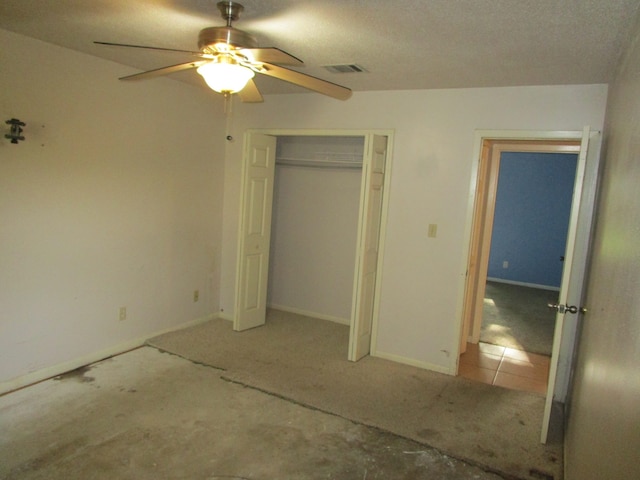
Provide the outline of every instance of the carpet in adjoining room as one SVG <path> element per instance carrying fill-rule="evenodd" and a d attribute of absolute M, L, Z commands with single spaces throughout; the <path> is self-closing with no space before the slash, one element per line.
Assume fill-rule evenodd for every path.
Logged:
<path fill-rule="evenodd" d="M 546 307 L 548 303 L 556 303 L 558 299 L 558 292 L 554 291 L 489 281 L 486 285 L 480 341 L 493 344 L 550 356 L 552 347 L 555 323 L 555 312 Z"/>

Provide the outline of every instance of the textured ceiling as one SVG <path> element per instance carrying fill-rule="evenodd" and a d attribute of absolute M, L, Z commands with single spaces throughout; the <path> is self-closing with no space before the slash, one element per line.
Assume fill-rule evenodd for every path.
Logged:
<path fill-rule="evenodd" d="M 356 91 L 501 86 L 606 83 L 610 78 L 639 8 L 640 0 L 248 0 L 240 0 L 246 9 L 234 26 L 255 35 L 262 47 L 278 47 L 303 60 L 306 64 L 298 70 L 348 87 Z M 190 61 L 182 54 L 93 45 L 93 40 L 192 50 L 197 50 L 197 36 L 200 28 L 224 25 L 214 0 L 0 0 L 0 28 L 144 70 Z M 256 82 L 263 93 L 296 93 L 307 90 L 261 76 Z M 354 63 L 366 69 L 366 73 L 330 73 L 321 66 Z M 200 78 L 193 70 L 171 75 L 176 79 L 202 85 Z"/>

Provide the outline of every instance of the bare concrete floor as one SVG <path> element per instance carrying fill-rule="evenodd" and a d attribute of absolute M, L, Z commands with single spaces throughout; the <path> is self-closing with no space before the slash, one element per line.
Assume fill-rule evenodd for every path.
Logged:
<path fill-rule="evenodd" d="M 495 480 L 503 478 L 412 441 L 332 415 L 304 407 L 265 393 L 222 380 L 218 371 L 148 347 L 144 347 L 85 368 L 0 397 L 0 479 L 200 479 L 204 480 L 227 479 L 265 480 L 270 479 L 342 479 L 346 480 L 399 479 L 462 479 Z"/>

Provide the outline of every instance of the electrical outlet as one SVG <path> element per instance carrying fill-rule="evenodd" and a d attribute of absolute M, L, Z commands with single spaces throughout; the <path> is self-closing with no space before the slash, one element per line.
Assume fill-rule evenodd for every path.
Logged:
<path fill-rule="evenodd" d="M 503 260 L 502 268 L 504 269 L 508 269 L 509 267 L 509 262 L 505 260 L 504 262 Z"/>
<path fill-rule="evenodd" d="M 198 302 L 199 298 L 199 290 L 194 290 L 193 295 L 193 300 L 194 302 Z"/>
<path fill-rule="evenodd" d="M 428 227 L 428 237 L 431 238 L 435 238 L 437 235 L 437 224 L 429 224 Z"/>
<path fill-rule="evenodd" d="M 119 320 L 122 321 L 126 320 L 127 316 L 127 311 L 126 307 L 120 307 L 119 312 Z"/>

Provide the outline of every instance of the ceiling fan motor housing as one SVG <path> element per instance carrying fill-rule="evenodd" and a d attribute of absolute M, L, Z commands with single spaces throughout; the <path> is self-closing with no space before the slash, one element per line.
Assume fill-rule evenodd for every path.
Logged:
<path fill-rule="evenodd" d="M 210 47 L 211 50 L 216 51 L 213 46 L 220 43 L 227 44 L 233 47 L 240 48 L 257 48 L 258 44 L 257 39 L 251 35 L 235 28 L 226 26 L 227 27 L 212 27 L 206 28 L 200 31 L 198 39 L 198 48 L 202 51 Z"/>

